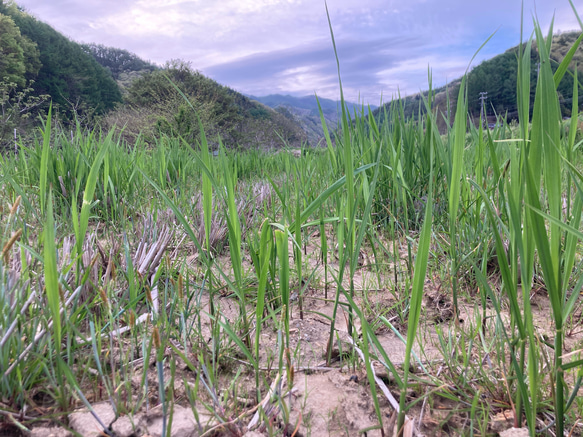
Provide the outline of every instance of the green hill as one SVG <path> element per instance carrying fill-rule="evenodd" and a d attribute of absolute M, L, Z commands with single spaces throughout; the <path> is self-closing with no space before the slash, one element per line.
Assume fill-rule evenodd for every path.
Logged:
<path fill-rule="evenodd" d="M 300 146 L 306 139 L 306 135 L 296 123 L 274 110 L 210 79 L 192 68 L 189 64 L 182 61 L 171 61 L 161 69 L 148 72 L 135 80 L 128 86 L 124 99 L 125 103 L 104 117 L 104 127 L 117 126 L 122 131 L 125 138 L 131 142 L 141 135 L 147 142 L 151 142 L 161 135 L 175 136 L 179 135 L 191 144 L 195 144 L 200 138 L 199 118 L 210 141 L 216 146 L 219 136 L 226 146 L 232 148 L 276 148 L 284 146 L 284 141 L 291 146 Z"/>
<path fill-rule="evenodd" d="M 518 55 L 519 47 L 515 46 L 503 53 L 481 63 L 472 69 L 467 76 L 468 102 L 469 115 L 476 124 L 480 118 L 481 112 L 481 93 L 485 93 L 484 106 L 488 123 L 496 122 L 496 117 L 505 115 L 510 120 L 517 118 L 516 90 L 517 86 Z M 455 110 L 457 97 L 461 79 L 457 79 L 447 86 L 434 90 L 434 110 L 443 116 L 438 118 L 440 130 L 445 131 L 447 124 L 446 119 L 449 115 L 452 121 Z M 562 116 L 569 116 L 571 111 L 573 86 L 573 72 L 576 64 L 579 72 L 583 72 L 583 48 L 579 46 L 569 70 L 562 80 L 557 89 L 559 94 Z M 387 104 L 375 111 L 375 116 L 382 119 L 383 113 L 390 112 L 391 106 L 398 102 L 403 106 L 403 112 L 406 118 L 415 118 L 420 113 L 424 113 L 425 109 L 420 93 Z M 554 71 L 580 33 L 570 32 L 553 36 L 550 56 L 553 62 Z M 534 98 L 537 77 L 538 52 L 533 48 L 531 55 L 531 109 Z M 583 104 L 583 93 L 579 92 L 579 105 Z M 422 94 L 427 98 L 427 91 Z"/>
<path fill-rule="evenodd" d="M 109 72 L 96 62 L 94 58 L 83 51 L 80 45 L 71 41 L 48 25 L 27 14 L 12 3 L 8 4 L 0 1 L 0 147 L 11 143 L 15 131 L 22 136 L 31 131 L 38 123 L 39 115 L 44 116 L 51 102 L 53 106 L 53 113 L 63 120 L 77 120 L 85 123 L 93 121 L 95 115 L 101 116 L 123 100 L 120 90 Z"/>
<path fill-rule="evenodd" d="M 25 73 L 25 79 L 35 81 L 30 85 L 36 95 L 50 95 L 54 104 L 59 106 L 61 110 L 68 112 L 80 111 L 81 109 L 90 108 L 98 114 L 102 114 L 113 108 L 115 104 L 121 101 L 121 94 L 115 82 L 107 71 L 82 49 L 80 45 L 70 40 L 55 30 L 49 25 L 38 20 L 11 4 L 0 3 L 0 14 L 12 20 L 23 37 L 36 46 L 38 53 L 39 69 Z"/>
<path fill-rule="evenodd" d="M 123 49 L 91 43 L 82 45 L 83 50 L 95 58 L 98 63 L 109 71 L 119 87 L 123 95 L 126 93 L 132 82 L 147 73 L 160 68 L 150 62 L 143 60 L 135 54 Z"/>
<path fill-rule="evenodd" d="M 125 73 L 152 71 L 158 69 L 155 65 L 138 57 L 137 55 L 126 50 L 113 47 L 108 47 L 100 44 L 90 43 L 81 45 L 82 49 L 89 54 L 102 66 L 107 69 L 116 81 Z"/>

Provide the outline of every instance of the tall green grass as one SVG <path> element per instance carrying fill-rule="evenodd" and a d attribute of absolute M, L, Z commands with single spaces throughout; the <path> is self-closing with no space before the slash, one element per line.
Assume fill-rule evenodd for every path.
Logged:
<path fill-rule="evenodd" d="M 0 388 L 13 412 L 28 403 L 27 392 L 44 387 L 65 413 L 83 387 L 93 387 L 121 413 L 150 407 L 148 365 L 138 370 L 142 386 L 136 399 L 129 396 L 133 371 L 125 362 L 154 360 L 157 398 L 161 404 L 167 433 L 171 433 L 177 367 L 181 361 L 193 374 L 184 376 L 186 398 L 195 412 L 212 411 L 214 432 L 239 432 L 241 408 L 236 395 L 249 371 L 258 420 L 267 418 L 268 404 L 279 405 L 284 423 L 289 421 L 284 385 L 290 390 L 302 359 L 302 343 L 294 349 L 290 323 L 294 314 L 310 322 L 310 299 L 331 305 L 325 359 L 333 367 L 332 350 L 346 334 L 361 353 L 342 355 L 340 365 L 362 366 L 381 433 L 387 423 L 373 364 L 376 360 L 386 368 L 399 395 L 397 431 L 402 433 L 414 406 L 442 397 L 457 403 L 455 413 L 468 419 L 470 434 L 487 432 L 488 418 L 506 405 L 512 405 L 516 427 L 526 425 L 533 436 L 542 421 L 559 435 L 572 430 L 582 414 L 578 401 L 583 361 L 566 348 L 567 329 L 574 323 L 582 284 L 580 252 L 583 176 L 577 133 L 579 108 L 574 104 L 568 134 L 563 131 L 556 90 L 563 75 L 574 74 L 574 103 L 579 94 L 577 74 L 567 69 L 580 38 L 554 72 L 549 59 L 550 40 L 535 23 L 534 39 L 521 44 L 517 58 L 519 123 L 516 127 L 502 118 L 494 131 L 468 124 L 465 82 L 450 96 L 456 116 L 437 113 L 432 87 L 413 118 L 405 119 L 402 103 L 396 99 L 377 116 L 347 113 L 342 93 L 341 120 L 336 131 L 324 126 L 325 148 L 305 150 L 299 158 L 287 153 L 237 152 L 223 148 L 219 138 L 207 138 L 202 128 L 200 142 L 194 148 L 179 138 L 160 137 L 153 147 L 123 144 L 113 133 L 77 130 L 71 137 L 49 118 L 37 139 L 21 147 L 20 156 L 2 156 L 2 205 L 20 203 L 19 210 L 2 217 L 3 258 L 0 265 Z M 173 228 L 176 234 L 153 271 L 141 277 L 134 259 L 145 234 L 157 239 L 163 224 Z M 442 300 L 453 303 L 453 317 L 430 324 L 423 304 L 429 281 L 441 283 Z M 534 295 L 549 300 L 553 331 L 550 343 L 533 319 L 537 308 L 530 302 Z M 542 62 L 532 112 L 529 104 L 531 56 L 536 47 Z M 404 341 L 403 363 L 381 345 L 386 330 Z M 429 337 L 441 352 L 439 367 L 425 357 Z M 359 259 L 363 251 L 374 255 L 371 264 L 361 265 Z M 96 250 L 90 266 L 82 261 L 85 251 Z M 254 192 L 256 185 L 275 193 L 269 198 Z M 338 321 L 346 312 L 346 333 L 341 333 Z M 360 274 L 367 279 L 359 290 L 354 281 Z M 266 351 L 264 337 L 278 337 Z M 439 132 L 440 118 L 446 119 L 446 130 Z M 412 387 L 421 396 L 410 399 Z"/>

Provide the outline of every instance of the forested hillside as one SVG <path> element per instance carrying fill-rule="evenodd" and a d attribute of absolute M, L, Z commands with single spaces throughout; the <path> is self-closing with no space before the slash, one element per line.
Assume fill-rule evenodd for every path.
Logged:
<path fill-rule="evenodd" d="M 137 71 L 152 71 L 158 69 L 155 65 L 149 62 L 143 60 L 135 54 L 123 49 L 112 47 L 108 47 L 100 44 L 90 43 L 81 46 L 85 52 L 93 56 L 96 61 L 102 66 L 107 69 L 115 80 L 118 80 L 122 74 Z"/>
<path fill-rule="evenodd" d="M 175 136 L 179 135 L 190 144 L 195 144 L 200 138 L 199 118 L 209 140 L 216 145 L 220 136 L 223 143 L 228 147 L 261 147 L 265 148 L 282 147 L 284 142 L 296 146 L 306 140 L 306 136 L 297 124 L 270 108 L 252 100 L 229 88 L 221 85 L 193 69 L 190 64 L 179 60 L 168 62 L 162 69 L 148 72 L 131 83 L 125 96 L 125 104 L 107 115 L 104 121 L 104 127 L 118 126 L 128 141 L 134 141 L 140 134 L 148 142 L 152 142 L 160 135 Z"/>
<path fill-rule="evenodd" d="M 82 47 L 85 52 L 93 56 L 96 61 L 102 66 L 108 70 L 120 88 L 123 96 L 133 81 L 147 73 L 159 69 L 156 65 L 142 59 L 137 55 L 126 50 L 113 47 L 109 47 L 99 44 L 91 43 L 89 44 L 82 44 Z"/>
<path fill-rule="evenodd" d="M 516 46 L 493 58 L 485 61 L 474 67 L 467 76 L 468 102 L 468 108 L 470 117 L 476 124 L 480 118 L 482 107 L 482 97 L 484 97 L 484 109 L 489 123 L 495 122 L 497 116 L 507 116 L 509 120 L 517 118 L 517 108 L 516 97 L 519 47 Z M 443 116 L 438 118 L 439 127 L 443 131 L 446 127 L 448 114 L 451 120 L 455 112 L 456 102 L 461 80 L 457 79 L 447 86 L 434 90 L 433 109 Z M 561 112 L 563 116 L 570 116 L 571 111 L 573 87 L 573 73 L 576 64 L 579 72 L 583 71 L 583 49 L 580 45 L 567 73 L 559 84 L 558 89 Z M 553 36 L 550 58 L 554 72 L 580 33 L 576 32 L 569 32 Z M 416 117 L 419 112 L 423 113 L 425 109 L 421 94 L 416 94 L 402 98 L 399 102 L 402 106 L 405 117 Z M 531 89 L 531 109 L 534 98 L 539 59 L 537 50 L 534 46 L 531 55 L 530 83 Z M 391 110 L 391 102 L 374 112 L 377 117 Z M 583 93 L 579 92 L 579 104 L 583 103 Z M 422 94 L 427 98 L 427 92 Z"/>
<path fill-rule="evenodd" d="M 480 93 L 486 92 L 485 108 L 489 116 L 508 114 L 509 119 L 517 118 L 516 90 L 517 86 L 518 60 L 518 47 L 514 47 L 506 52 L 480 64 L 471 71 L 468 77 L 468 93 L 469 111 L 475 117 L 479 117 L 481 108 Z M 563 116 L 570 116 L 571 106 L 571 99 L 573 91 L 573 70 L 571 70 L 558 85 L 559 100 Z M 553 39 L 553 48 L 551 55 L 553 72 L 565 55 L 564 49 L 566 38 L 571 40 L 569 48 L 578 36 L 577 32 L 568 34 L 556 35 Z M 531 57 L 530 81 L 531 87 L 531 103 L 534 99 L 536 82 L 539 67 L 539 58 L 537 50 L 532 50 Z M 583 49 L 579 47 L 578 51 L 579 57 L 583 56 Z M 576 67 L 573 62 L 571 68 Z"/>
<path fill-rule="evenodd" d="M 71 41 L 48 25 L 21 11 L 14 5 L 0 4 L 0 13 L 17 26 L 22 37 L 36 46 L 38 57 L 34 56 L 35 67 L 24 76 L 25 80 L 34 80 L 32 87 L 37 95 L 46 94 L 50 95 L 54 104 L 58 104 L 62 109 L 66 111 L 86 105 L 94 110 L 99 114 L 113 108 L 116 103 L 121 101 L 121 93 L 109 73 L 102 67 L 77 44 Z M 23 48 L 25 52 L 32 53 L 32 49 Z"/>
<path fill-rule="evenodd" d="M 39 115 L 44 115 L 51 101 L 55 112 L 65 119 L 77 119 L 87 121 L 97 115 L 102 115 L 122 101 L 121 92 L 111 75 L 78 45 L 68 39 L 48 25 L 27 14 L 14 5 L 0 2 L 0 145 L 7 143 L 14 134 L 14 128 L 21 136 L 32 129 Z"/>

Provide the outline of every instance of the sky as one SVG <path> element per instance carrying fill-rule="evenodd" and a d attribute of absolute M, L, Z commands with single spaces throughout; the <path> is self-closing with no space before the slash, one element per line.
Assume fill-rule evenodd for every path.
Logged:
<path fill-rule="evenodd" d="M 337 65 L 324 0 L 16 0 L 28 13 L 45 22 L 75 41 L 96 43 L 125 49 L 161 66 L 170 59 L 180 59 L 190 62 L 192 67 L 222 84 L 244 93 L 259 96 L 271 94 L 312 95 L 334 99 L 340 96 Z M 349 101 L 372 104 L 388 101 L 397 94 L 410 95 L 428 88 L 428 71 L 430 67 L 434 87 L 440 86 L 461 76 L 482 44 L 493 35 L 475 57 L 473 66 L 520 43 L 521 0 L 328 0 L 327 4 L 340 64 L 340 76 L 345 97 Z M 524 0 L 525 32 L 527 39 L 532 31 L 534 15 L 545 32 L 554 16 L 554 31 L 581 30 L 568 0 Z M 579 15 L 583 18 L 583 0 L 571 0 Z"/>

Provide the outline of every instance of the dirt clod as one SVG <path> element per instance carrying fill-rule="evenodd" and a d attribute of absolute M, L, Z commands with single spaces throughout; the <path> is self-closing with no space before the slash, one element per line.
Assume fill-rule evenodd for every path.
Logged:
<path fill-rule="evenodd" d="M 529 432 L 528 428 L 510 428 L 506 430 L 499 433 L 500 437 L 525 437 L 529 436 Z"/>
<path fill-rule="evenodd" d="M 40 427 L 34 428 L 31 432 L 30 437 L 72 437 L 72 433 L 62 428 L 54 427 Z"/>
<path fill-rule="evenodd" d="M 114 421 L 115 414 L 109 403 L 104 402 L 93 405 L 93 411 L 107 427 L 113 421 L 111 428 L 116 437 L 140 437 L 145 436 L 158 437 L 162 435 L 163 415 L 159 408 L 153 412 L 137 414 L 133 418 L 123 416 Z M 175 437 L 195 437 L 199 435 L 195 418 L 192 410 L 178 405 L 174 405 L 173 411 L 171 435 Z M 71 414 L 69 418 L 72 429 L 83 436 L 103 436 L 103 429 L 88 410 L 82 410 Z"/>

